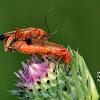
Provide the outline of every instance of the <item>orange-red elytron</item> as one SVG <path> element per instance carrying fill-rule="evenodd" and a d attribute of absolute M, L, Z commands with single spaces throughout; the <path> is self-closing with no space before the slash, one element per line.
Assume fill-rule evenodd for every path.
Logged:
<path fill-rule="evenodd" d="M 37 39 L 31 38 L 33 39 L 29 39 L 30 43 L 31 44 L 27 44 L 27 41 L 20 41 L 16 42 L 11 46 L 8 47 L 8 50 L 11 50 L 16 49 L 18 52 L 26 54 L 37 54 L 48 57 L 53 57 L 57 58 L 64 59 L 65 63 L 68 64 L 70 62 L 71 58 L 71 56 L 69 52 L 64 46 L 57 44 L 45 41 L 42 41 Z"/>
<path fill-rule="evenodd" d="M 21 29 L 21 31 L 18 27 L 16 31 L 14 31 L 6 33 L 0 35 L 0 40 L 2 40 L 6 38 L 4 48 L 5 46 L 5 50 L 6 52 L 9 45 L 12 41 L 17 39 L 20 40 L 24 40 L 31 39 L 31 38 L 36 36 L 38 40 L 39 39 L 42 39 L 42 36 L 44 40 L 48 40 L 46 39 L 50 37 L 50 33 L 48 36 L 46 33 L 46 32 L 39 28 L 35 29 L 36 28 L 31 28 Z"/>

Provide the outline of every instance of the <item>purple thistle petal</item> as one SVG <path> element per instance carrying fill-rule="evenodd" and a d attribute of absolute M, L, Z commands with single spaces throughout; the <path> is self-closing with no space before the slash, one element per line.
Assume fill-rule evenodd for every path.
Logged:
<path fill-rule="evenodd" d="M 24 78 L 25 78 L 24 74 L 23 74 L 22 70 L 20 70 L 18 71 L 20 75 Z"/>
<path fill-rule="evenodd" d="M 41 62 L 35 54 L 34 56 L 35 60 L 39 63 L 41 63 Z"/>
<path fill-rule="evenodd" d="M 30 67 L 29 68 L 29 72 L 32 79 L 35 80 L 36 78 L 39 79 L 40 77 L 41 76 L 37 73 L 38 72 L 32 69 L 34 68 Z"/>
<path fill-rule="evenodd" d="M 45 61 L 41 61 L 38 59 L 39 58 L 35 56 L 35 59 L 32 59 L 32 62 L 34 62 L 29 65 L 31 66 L 29 66 L 23 62 L 22 63 L 24 70 L 24 72 L 22 72 L 22 70 L 17 71 L 20 73 L 18 74 L 19 73 L 15 73 L 16 76 L 20 78 L 22 82 L 16 82 L 19 84 L 16 84 L 19 88 L 20 86 L 23 87 L 25 87 L 29 88 L 29 84 L 31 84 L 32 90 L 34 86 L 33 85 L 34 82 L 41 83 L 40 78 L 43 77 L 48 77 L 48 70 L 50 70 L 50 62 L 44 57 L 43 56 L 44 60 Z M 29 61 L 28 59 L 27 61 Z"/>
<path fill-rule="evenodd" d="M 24 70 L 27 68 L 27 63 L 26 65 L 23 61 L 22 63 Z"/>
<path fill-rule="evenodd" d="M 22 77 L 17 73 L 15 71 L 14 74 L 19 78 L 21 78 L 19 79 L 23 81 Z"/>

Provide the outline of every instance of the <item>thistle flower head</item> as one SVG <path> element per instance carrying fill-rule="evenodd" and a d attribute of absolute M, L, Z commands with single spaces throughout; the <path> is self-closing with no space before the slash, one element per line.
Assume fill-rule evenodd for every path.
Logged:
<path fill-rule="evenodd" d="M 53 60 L 49 61 L 48 59 L 44 57 L 44 60 L 39 60 L 35 55 L 35 58 L 34 58 L 29 66 L 23 62 L 22 63 L 24 71 L 20 70 L 19 70 L 17 74 L 15 71 L 16 76 L 21 80 L 16 82 L 18 83 L 15 85 L 19 87 L 19 89 L 18 90 L 14 90 L 10 91 L 11 93 L 19 96 L 19 99 L 30 100 L 34 100 L 32 99 L 39 100 L 98 100 L 99 96 L 95 84 L 91 75 L 89 71 L 83 58 L 84 57 L 81 57 L 79 53 L 74 51 L 73 51 L 69 48 L 70 53 L 72 57 L 71 62 L 72 63 L 68 64 L 67 65 L 62 62 L 59 62 L 59 63 L 55 61 L 55 64 Z M 26 61 L 29 62 L 29 60 Z"/>

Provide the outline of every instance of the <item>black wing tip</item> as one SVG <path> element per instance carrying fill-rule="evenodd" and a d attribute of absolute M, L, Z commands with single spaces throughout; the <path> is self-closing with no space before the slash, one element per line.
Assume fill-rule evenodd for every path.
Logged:
<path fill-rule="evenodd" d="M 1 33 L 0 38 L 0 40 L 4 40 L 6 38 L 3 33 L 2 35 Z"/>

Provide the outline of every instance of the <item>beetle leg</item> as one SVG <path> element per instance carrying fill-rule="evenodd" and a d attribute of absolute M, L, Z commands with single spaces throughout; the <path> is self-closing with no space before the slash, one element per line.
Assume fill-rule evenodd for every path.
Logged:
<path fill-rule="evenodd" d="M 37 39 L 41 40 L 42 36 L 41 37 L 41 32 L 40 30 L 37 34 Z"/>
<path fill-rule="evenodd" d="M 15 37 L 15 42 L 16 40 L 16 39 L 20 39 L 20 29 L 18 27 L 16 30 Z"/>
<path fill-rule="evenodd" d="M 63 55 L 58 61 L 56 65 L 60 64 L 59 63 L 63 57 Z"/>
<path fill-rule="evenodd" d="M 12 48 L 14 47 L 10 45 L 5 48 L 8 50 L 10 50 L 13 54 L 15 49 Z"/>
<path fill-rule="evenodd" d="M 42 40 L 41 43 L 44 48 L 44 44 Z"/>
<path fill-rule="evenodd" d="M 35 54 L 34 52 L 31 56 L 29 63 L 28 61 L 28 67 L 31 63 L 32 59 Z"/>
<path fill-rule="evenodd" d="M 49 62 L 45 56 L 43 56 L 44 61 L 48 64 L 49 64 Z"/>
<path fill-rule="evenodd" d="M 14 34 L 11 36 L 6 38 L 5 43 L 4 41 L 4 45 L 5 51 L 7 51 L 9 47 L 9 45 L 15 38 L 15 34 Z"/>
<path fill-rule="evenodd" d="M 40 32 L 39 30 L 40 33 L 39 40 L 42 40 L 41 30 Z"/>
<path fill-rule="evenodd" d="M 32 38 L 31 33 L 32 32 L 29 32 L 26 38 L 27 39 L 31 39 Z"/>

